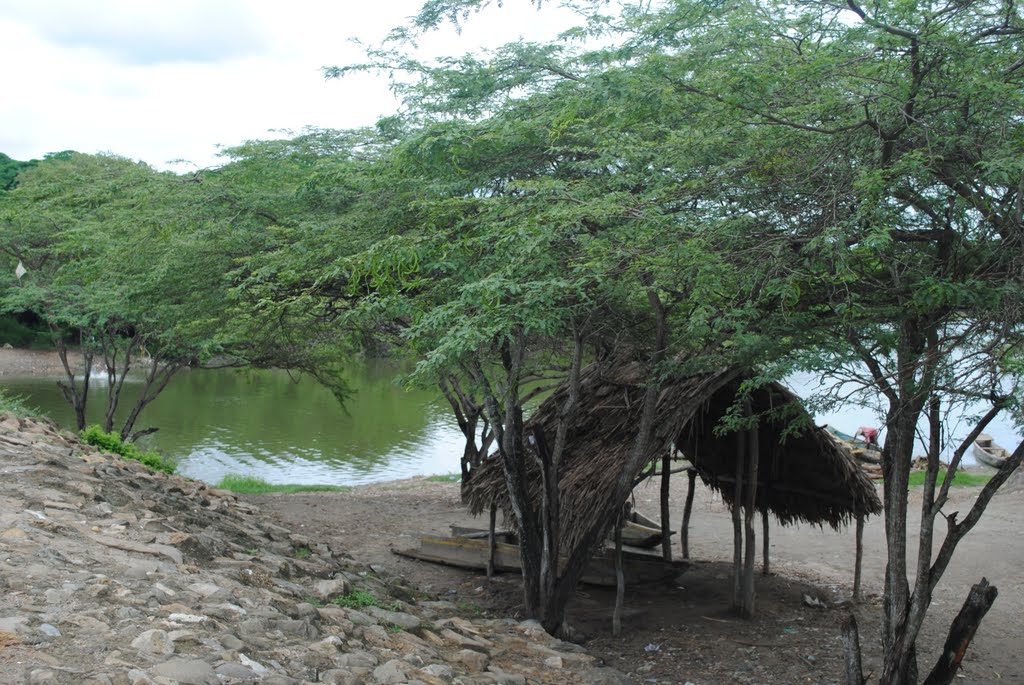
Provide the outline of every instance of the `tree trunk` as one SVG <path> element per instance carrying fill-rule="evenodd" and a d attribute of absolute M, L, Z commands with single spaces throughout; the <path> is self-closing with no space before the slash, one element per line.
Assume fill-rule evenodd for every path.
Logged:
<path fill-rule="evenodd" d="M 762 550 L 763 554 L 762 575 L 766 576 L 770 575 L 769 542 L 769 514 L 767 508 L 762 509 Z"/>
<path fill-rule="evenodd" d="M 663 558 L 667 561 L 671 561 L 672 557 L 672 543 L 670 535 L 670 511 L 669 506 L 671 470 L 671 453 L 666 451 L 662 458 L 662 472 L 660 496 L 661 502 L 661 508 L 662 552 Z"/>
<path fill-rule="evenodd" d="M 736 481 L 734 485 L 734 494 L 732 510 L 732 519 L 734 536 L 733 581 L 732 607 L 742 613 L 743 608 L 742 597 L 743 585 L 742 581 L 743 567 L 743 532 L 741 515 L 743 498 L 743 485 L 745 454 L 745 435 L 741 432 L 736 432 Z"/>
<path fill-rule="evenodd" d="M 616 598 L 613 613 L 613 636 L 619 636 L 621 632 L 621 618 L 623 609 L 625 584 L 623 567 L 622 548 L 622 538 L 623 518 L 620 512 L 615 529 L 615 560 L 616 582 Z"/>
<path fill-rule="evenodd" d="M 690 560 L 689 539 L 689 527 L 695 491 L 696 469 L 692 467 L 687 470 L 688 481 L 687 494 L 684 509 L 683 519 L 681 527 L 681 535 L 682 553 L 683 559 Z"/>
<path fill-rule="evenodd" d="M 955 677 L 966 652 L 982 620 L 994 602 L 998 594 L 997 588 L 991 584 L 983 577 L 980 582 L 973 586 L 963 606 L 951 625 L 941 656 L 933 669 L 925 681 L 923 685 L 949 685 Z"/>
<path fill-rule="evenodd" d="M 493 578 L 496 552 L 496 544 L 495 533 L 496 525 L 497 503 L 492 501 L 489 514 L 488 545 L 488 559 L 486 573 L 487 579 Z"/>
<path fill-rule="evenodd" d="M 855 616 L 851 613 L 844 618 L 841 627 L 845 672 L 845 685 L 865 685 L 866 679 L 863 675 L 863 671 L 861 659 L 861 651 L 858 626 Z"/>

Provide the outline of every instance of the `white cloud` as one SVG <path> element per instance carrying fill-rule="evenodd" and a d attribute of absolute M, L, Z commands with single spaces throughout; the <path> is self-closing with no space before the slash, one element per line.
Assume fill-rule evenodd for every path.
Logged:
<path fill-rule="evenodd" d="M 361 61 L 363 52 L 347 39 L 355 36 L 372 45 L 419 8 L 420 0 L 394 0 L 363 5 L 350 2 L 223 0 L 165 2 L 121 0 L 0 0 L 0 62 L 9 65 L 0 75 L 0 151 L 16 159 L 37 158 L 50 151 L 111 152 L 162 166 L 172 159 L 187 158 L 199 166 L 217 165 L 217 144 L 233 145 L 247 139 L 273 137 L 272 129 L 299 130 L 305 126 L 344 128 L 366 125 L 397 107 L 384 78 L 364 73 L 325 83 L 320 68 Z M 462 53 L 524 37 L 545 40 L 570 23 L 569 15 L 550 6 L 537 13 L 526 0 L 520 0 L 471 19 L 460 36 L 450 29 L 429 33 L 421 43 L 424 54 Z"/>

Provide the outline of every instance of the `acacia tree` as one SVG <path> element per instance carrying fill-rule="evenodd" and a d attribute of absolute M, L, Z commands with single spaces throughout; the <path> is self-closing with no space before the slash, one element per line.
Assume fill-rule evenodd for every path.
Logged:
<path fill-rule="evenodd" d="M 0 249 L 14 261 L 23 263 L 27 271 L 7 292 L 3 304 L 10 311 L 32 311 L 47 324 L 66 373 L 59 387 L 74 411 L 78 428 L 85 428 L 90 388 L 96 373 L 105 374 L 109 392 L 101 426 L 108 432 L 114 428 L 126 378 L 134 369 L 142 370 L 142 391 L 119 425 L 123 440 L 138 436 L 135 426 L 143 409 L 157 397 L 177 371 L 211 350 L 218 319 L 215 313 L 225 291 L 218 284 L 225 266 L 192 250 L 191 238 L 195 214 L 189 199 L 188 181 L 121 158 L 72 154 L 48 159 L 19 176 L 20 184 L 1 199 Z M 81 367 L 76 364 L 68 345 L 74 345 L 81 354 Z"/>
<path fill-rule="evenodd" d="M 657 15 L 627 18 L 634 52 L 672 55 L 661 60 L 664 86 L 706 102 L 710 121 L 731 125 L 739 154 L 722 156 L 717 178 L 777 266 L 769 286 L 776 302 L 769 324 L 789 333 L 793 347 L 830 361 L 814 368 L 830 373 L 857 361 L 860 377 L 887 404 L 884 458 L 887 557 L 882 643 L 884 683 L 917 683 L 916 642 L 935 588 L 961 538 L 975 525 L 995 491 L 1022 459 L 1023 446 L 986 487 L 962 522 L 947 516 L 947 534 L 937 554 L 932 553 L 934 526 L 961 458 L 975 437 L 998 412 L 1019 408 L 1020 394 L 1009 360 L 1019 353 L 1022 336 L 1022 251 L 1021 214 L 1024 170 L 1019 153 L 1022 67 L 1019 48 L 1024 25 L 1013 3 L 984 2 L 939 4 L 875 3 L 867 9 L 856 3 L 739 3 L 726 6 L 676 2 Z M 929 422 L 928 468 L 913 592 L 907 576 L 907 486 L 917 429 L 923 418 Z M 989 403 L 975 429 L 954 446 L 952 462 L 940 485 L 941 409 L 964 400 Z M 926 682 L 948 682 L 956 668 L 942 657 Z M 972 631 L 950 635 L 961 657 Z M 995 596 L 988 592 L 981 614 Z"/>

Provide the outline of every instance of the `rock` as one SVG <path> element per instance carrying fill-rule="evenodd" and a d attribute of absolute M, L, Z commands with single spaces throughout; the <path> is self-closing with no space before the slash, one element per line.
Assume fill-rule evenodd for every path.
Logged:
<path fill-rule="evenodd" d="M 131 642 L 131 646 L 141 653 L 159 655 L 169 655 L 174 654 L 175 648 L 166 631 L 159 629 L 151 629 L 142 633 Z"/>
<path fill-rule="evenodd" d="M 366 681 L 347 670 L 341 669 L 330 669 L 320 674 L 320 682 L 332 685 L 362 685 Z"/>
<path fill-rule="evenodd" d="M 28 625 L 29 617 L 23 616 L 12 616 L 0 618 L 0 632 L 2 632 L 25 635 L 30 632 Z"/>
<path fill-rule="evenodd" d="M 258 675 L 262 675 L 267 673 L 269 669 L 265 666 L 250 658 L 244 654 L 239 654 L 239 660 L 241 664 L 251 669 Z"/>
<path fill-rule="evenodd" d="M 44 623 L 38 627 L 38 631 L 42 634 L 48 637 L 55 638 L 61 636 L 61 631 L 54 626 L 48 623 Z"/>
<path fill-rule="evenodd" d="M 563 661 L 562 657 L 558 656 L 552 656 L 545 659 L 543 663 L 546 667 L 554 669 L 563 669 Z"/>
<path fill-rule="evenodd" d="M 209 619 L 206 615 L 201 615 L 181 613 L 173 613 L 168 616 L 168 621 L 176 623 L 195 624 L 205 623 Z"/>
<path fill-rule="evenodd" d="M 314 585 L 314 592 L 316 597 L 323 602 L 329 602 L 339 597 L 349 594 L 351 591 L 351 583 L 347 580 L 343 578 L 335 578 L 337 579 L 321 580 Z"/>
<path fill-rule="evenodd" d="M 421 627 L 421 620 L 417 617 L 407 613 L 387 610 L 379 607 L 367 607 L 366 612 L 383 623 L 397 625 L 403 629 L 412 631 L 417 630 Z"/>
<path fill-rule="evenodd" d="M 58 678 L 57 673 L 51 670 L 45 669 L 34 669 L 29 674 L 28 681 L 28 685 L 60 685 L 61 681 Z"/>
<path fill-rule="evenodd" d="M 443 664 L 431 664 L 422 668 L 421 670 L 429 675 L 436 677 L 448 679 L 452 678 L 454 675 L 454 671 L 450 666 Z"/>
<path fill-rule="evenodd" d="M 452 660 L 465 666 L 471 672 L 481 672 L 485 670 L 489 662 L 489 658 L 487 655 L 475 650 L 469 649 L 461 649 L 452 656 Z"/>
<path fill-rule="evenodd" d="M 373 655 L 364 651 L 353 651 L 338 656 L 334 660 L 336 665 L 343 668 L 373 668 L 377 666 L 380 661 Z"/>
<path fill-rule="evenodd" d="M 407 682 L 407 677 L 404 669 L 408 667 L 401 660 L 393 659 L 373 669 L 373 678 L 383 685 L 395 685 Z"/>
<path fill-rule="evenodd" d="M 245 643 L 232 634 L 224 634 L 218 638 L 219 642 L 225 649 L 232 650 L 238 650 L 244 647 Z"/>
<path fill-rule="evenodd" d="M 153 675 L 178 681 L 182 685 L 218 685 L 220 681 L 214 669 L 207 662 L 197 659 L 173 659 L 152 667 L 149 672 Z"/>
<path fill-rule="evenodd" d="M 223 678 L 246 680 L 251 680 L 257 677 L 255 671 L 241 664 L 232 662 L 226 662 L 216 667 L 215 671 L 217 675 Z"/>

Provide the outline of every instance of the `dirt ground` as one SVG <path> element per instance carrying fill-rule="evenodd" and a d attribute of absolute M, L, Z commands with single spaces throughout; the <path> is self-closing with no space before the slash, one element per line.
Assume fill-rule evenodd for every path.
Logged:
<path fill-rule="evenodd" d="M 860 624 L 866 672 L 879 670 L 879 599 L 884 575 L 884 534 L 881 518 L 869 520 L 865 534 L 865 604 L 854 607 L 846 603 L 853 582 L 854 534 L 807 526 L 773 527 L 770 536 L 771 575 L 757 578 L 757 618 L 747 622 L 729 614 L 732 537 L 730 514 L 717 496 L 699 485 L 691 527 L 692 567 L 671 585 L 628 588 L 622 638 L 610 636 L 614 591 L 582 585 L 569 610 L 571 624 L 585 635 L 587 651 L 626 673 L 638 684 L 723 685 L 730 683 L 843 683 L 838 624 L 848 611 L 854 611 Z M 458 486 L 419 478 L 356 488 L 352 492 L 261 496 L 249 498 L 281 523 L 350 551 L 353 557 L 403 577 L 426 592 L 446 597 L 473 611 L 516 616 L 520 601 L 518 576 L 501 574 L 489 583 L 483 575 L 396 556 L 392 550 L 414 546 L 419 533 L 447 534 L 451 524 L 486 526 L 484 521 L 474 521 L 459 503 Z M 966 538 L 937 590 L 919 651 L 921 670 L 927 672 L 937 659 L 947 629 L 972 584 L 986 576 L 999 590 L 999 597 L 980 628 L 964 662 L 961 680 L 966 683 L 1024 683 L 1024 660 L 1020 659 L 1021 636 L 1024 632 L 1024 548 L 1016 540 L 1024 520 L 1024 493 L 998 495 L 976 529 Z M 658 511 L 658 490 L 645 484 L 636 491 L 637 508 L 651 515 Z M 978 488 L 957 489 L 947 511 L 966 514 Z M 685 494 L 685 478 L 677 478 L 670 505 L 678 523 Z M 829 609 L 805 607 L 803 595 L 823 600 Z M 917 536 L 911 535 L 910 550 L 916 550 Z M 911 518 L 910 531 L 917 529 L 917 518 Z M 681 554 L 677 537 L 674 554 Z"/>

